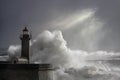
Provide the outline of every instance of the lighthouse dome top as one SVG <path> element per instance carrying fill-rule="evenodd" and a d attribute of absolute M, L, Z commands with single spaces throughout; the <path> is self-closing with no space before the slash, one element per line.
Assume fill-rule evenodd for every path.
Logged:
<path fill-rule="evenodd" d="M 27 27 L 26 27 L 22 30 L 24 31 L 28 31 Z"/>

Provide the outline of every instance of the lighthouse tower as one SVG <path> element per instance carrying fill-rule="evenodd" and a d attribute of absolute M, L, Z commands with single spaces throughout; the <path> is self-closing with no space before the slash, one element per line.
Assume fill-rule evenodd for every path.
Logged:
<path fill-rule="evenodd" d="M 26 26 L 23 30 L 23 32 L 20 36 L 21 42 L 21 60 L 22 62 L 26 62 L 26 60 L 28 64 L 29 62 L 29 42 L 31 38 L 31 35 L 30 35 L 28 30 Z"/>

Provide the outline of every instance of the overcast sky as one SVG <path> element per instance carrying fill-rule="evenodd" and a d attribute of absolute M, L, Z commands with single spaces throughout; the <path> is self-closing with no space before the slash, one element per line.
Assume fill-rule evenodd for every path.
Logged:
<path fill-rule="evenodd" d="M 52 31 L 56 30 L 60 30 L 63 32 L 63 36 L 64 38 L 67 42 L 69 47 L 73 49 L 80 49 L 90 51 L 100 50 L 113 51 L 119 52 L 120 50 L 120 0 L 0 0 L 0 47 L 7 47 L 10 45 L 20 44 L 19 36 L 21 32 L 21 31 L 24 27 L 24 25 L 28 25 L 28 27 L 31 31 L 34 39 L 39 33 L 40 33 L 45 30 L 49 30 Z"/>

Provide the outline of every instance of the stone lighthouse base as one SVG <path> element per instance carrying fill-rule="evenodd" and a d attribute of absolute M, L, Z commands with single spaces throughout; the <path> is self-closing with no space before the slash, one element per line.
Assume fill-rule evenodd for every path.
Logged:
<path fill-rule="evenodd" d="M 53 70 L 50 64 L 0 64 L 0 80 L 54 80 L 52 79 L 53 77 L 52 70 Z"/>

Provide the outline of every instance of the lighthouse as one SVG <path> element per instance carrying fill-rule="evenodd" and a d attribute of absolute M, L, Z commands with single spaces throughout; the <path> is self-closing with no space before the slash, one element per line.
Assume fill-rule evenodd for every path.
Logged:
<path fill-rule="evenodd" d="M 12 57 L 14 58 L 9 62 L 11 63 L 6 64 L 8 63 L 5 63 L 1 65 L 0 66 L 0 80 L 54 80 L 54 71 L 55 69 L 53 65 L 49 63 L 44 63 L 38 64 L 30 63 L 29 58 L 29 48 L 30 44 L 29 43 L 31 39 L 31 36 L 26 26 L 23 30 L 21 36 L 20 34 L 21 46 L 21 57 L 19 56 Z"/>
<path fill-rule="evenodd" d="M 31 36 L 26 26 L 25 27 L 23 30 L 22 34 L 20 35 L 21 43 L 21 58 L 20 62 L 30 63 L 29 62 L 29 48 L 30 44 L 29 43 L 31 39 Z"/>

